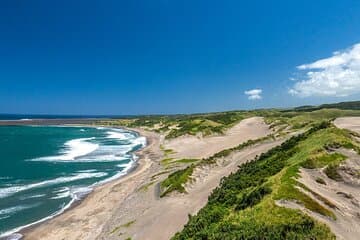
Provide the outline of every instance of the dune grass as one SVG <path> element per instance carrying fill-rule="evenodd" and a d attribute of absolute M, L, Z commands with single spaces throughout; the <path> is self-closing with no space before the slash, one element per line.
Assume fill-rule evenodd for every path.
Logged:
<path fill-rule="evenodd" d="M 319 153 L 315 153 L 313 154 L 307 159 L 302 163 L 302 167 L 310 169 L 319 168 L 321 168 L 328 165 L 330 163 L 335 163 L 337 164 L 346 159 L 346 157 L 341 154 L 337 153 L 335 153 L 329 154 L 324 151 L 320 151 Z"/>
<path fill-rule="evenodd" d="M 165 180 L 160 183 L 161 193 L 160 197 L 163 197 L 169 193 L 173 191 L 177 191 L 181 193 L 185 192 L 184 184 L 189 181 L 193 172 L 195 164 L 194 166 L 193 164 L 184 169 L 179 170 L 169 175 Z"/>
<path fill-rule="evenodd" d="M 181 193 L 185 193 L 185 189 L 179 185 L 181 178 L 181 186 L 191 179 L 191 175 L 193 172 L 194 168 L 202 165 L 206 165 L 215 163 L 217 159 L 229 156 L 229 155 L 235 151 L 239 151 L 245 148 L 261 142 L 268 141 L 266 140 L 272 139 L 273 135 L 270 135 L 265 137 L 253 140 L 249 140 L 243 143 L 242 143 L 235 147 L 223 150 L 207 158 L 201 159 L 183 159 L 177 160 L 169 159 L 171 160 L 166 159 L 166 163 L 167 167 L 170 163 L 192 163 L 192 164 L 182 169 L 177 170 L 168 176 L 169 177 L 161 183 L 162 189 L 161 198 L 173 191 L 177 191 Z M 177 186 L 171 186 L 175 184 Z"/>
<path fill-rule="evenodd" d="M 220 186 L 213 191 L 206 206 L 199 211 L 197 215 L 189 217 L 189 221 L 183 230 L 174 236 L 172 240 L 193 239 L 326 239 L 336 239 L 327 226 L 315 220 L 298 210 L 277 206 L 275 201 L 285 199 L 299 203 L 310 210 L 329 217 L 336 218 L 331 209 L 335 207 L 330 201 L 313 192 L 305 186 L 296 181 L 299 176 L 299 170 L 308 159 L 312 159 L 311 167 L 319 167 L 342 161 L 345 158 L 341 155 L 326 154 L 325 149 L 329 143 L 339 146 L 358 148 L 351 139 L 347 131 L 338 129 L 327 123 L 319 123 L 303 134 L 293 137 L 278 147 L 274 148 L 253 161 L 240 166 L 238 171 L 223 179 Z M 310 192 L 315 198 L 324 203 L 325 207 L 298 189 Z"/>
<path fill-rule="evenodd" d="M 337 181 L 341 181 L 342 179 L 341 175 L 339 174 L 337 168 L 338 170 L 338 163 L 331 163 L 333 164 L 329 164 L 325 169 L 324 172 L 329 178 L 334 180 Z"/>

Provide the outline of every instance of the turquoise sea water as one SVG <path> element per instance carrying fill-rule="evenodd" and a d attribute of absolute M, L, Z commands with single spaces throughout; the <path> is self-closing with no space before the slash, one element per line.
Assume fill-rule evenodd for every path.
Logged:
<path fill-rule="evenodd" d="M 74 202 L 82 198 L 91 191 L 97 185 L 126 174 L 133 165 L 136 159 L 134 151 L 146 145 L 146 139 L 133 132 L 120 129 L 104 128 L 56 126 L 0 126 L 0 236 L 8 235 L 22 227 L 38 221 L 42 221 L 62 212 Z"/>

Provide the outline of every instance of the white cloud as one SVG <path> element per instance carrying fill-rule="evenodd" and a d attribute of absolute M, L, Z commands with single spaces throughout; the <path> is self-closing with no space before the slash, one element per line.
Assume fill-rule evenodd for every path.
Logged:
<path fill-rule="evenodd" d="M 262 95 L 262 90 L 260 89 L 251 89 L 253 90 L 249 90 L 244 92 L 245 94 L 246 95 L 247 95 L 249 100 L 258 100 L 262 99 L 261 93 Z"/>
<path fill-rule="evenodd" d="M 360 93 L 360 42 L 343 51 L 334 52 L 332 57 L 321 59 L 312 63 L 301 65 L 297 67 L 300 70 L 306 71 L 304 78 L 297 81 L 289 91 L 290 94 L 302 97 L 317 96 L 331 96 L 342 97 Z"/>

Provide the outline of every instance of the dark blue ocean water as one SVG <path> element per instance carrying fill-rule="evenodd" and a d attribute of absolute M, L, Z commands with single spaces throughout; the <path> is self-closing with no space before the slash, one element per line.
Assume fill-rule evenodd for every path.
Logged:
<path fill-rule="evenodd" d="M 0 120 L 15 120 L 34 119 L 79 119 L 98 118 L 123 118 L 128 116 L 103 115 L 54 115 L 26 114 L 1 114 L 0 112 Z"/>
<path fill-rule="evenodd" d="M 94 186 L 124 175 L 131 168 L 136 158 L 133 152 L 146 144 L 146 139 L 133 132 L 120 129 L 106 128 L 51 126 L 0 126 L 0 236 L 13 231 L 21 227 L 60 213 L 75 201 L 80 199 L 92 190 Z"/>

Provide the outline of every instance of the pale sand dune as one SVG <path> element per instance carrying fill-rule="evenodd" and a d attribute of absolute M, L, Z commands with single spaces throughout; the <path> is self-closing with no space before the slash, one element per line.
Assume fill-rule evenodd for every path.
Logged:
<path fill-rule="evenodd" d="M 271 131 L 268 126 L 261 117 L 253 117 L 251 118 L 245 119 L 227 131 L 224 135 L 216 136 L 204 137 L 204 138 L 193 136 L 185 136 L 179 137 L 175 139 L 165 141 L 164 146 L 165 148 L 174 150 L 176 153 L 171 156 L 178 159 L 185 158 L 203 158 L 208 157 L 224 149 L 230 148 L 235 146 L 250 139 L 256 139 L 267 135 L 271 133 Z"/>
<path fill-rule="evenodd" d="M 159 199 L 154 193 L 156 186 L 151 187 L 146 193 L 141 192 L 136 196 L 130 198 L 120 206 L 98 239 L 105 240 L 125 239 L 130 236 L 132 240 L 169 240 L 176 232 L 181 230 L 188 220 L 188 214 L 195 214 L 207 203 L 207 199 L 213 189 L 219 185 L 221 178 L 230 174 L 231 172 L 236 171 L 238 165 L 253 159 L 258 155 L 281 143 L 281 141 L 263 143 L 236 153 L 231 156 L 227 165 L 214 167 L 203 171 L 206 171 L 201 180 L 191 184 L 191 187 L 187 188 L 188 194 L 173 194 L 170 196 Z M 133 220 L 136 220 L 130 227 L 121 227 L 117 234 L 112 234 L 113 230 Z"/>
<path fill-rule="evenodd" d="M 336 220 L 331 219 L 310 211 L 301 205 L 291 201 L 278 201 L 277 204 L 281 206 L 298 209 L 302 210 L 320 221 L 328 225 L 337 238 L 341 240 L 355 240 L 359 239 L 360 233 L 360 180 L 357 174 L 360 170 L 360 157 L 354 150 L 340 149 L 335 150 L 349 158 L 341 164 L 338 171 L 344 181 L 335 181 L 327 177 L 324 173 L 322 169 L 301 169 L 299 181 L 317 194 L 331 203 L 335 207 L 331 209 L 336 216 Z M 334 123 L 337 127 L 347 129 L 355 132 L 360 133 L 360 117 L 343 117 L 335 120 Z M 312 198 L 327 208 L 330 208 L 312 194 L 305 191 Z M 316 178 L 322 178 L 326 183 L 326 185 L 317 183 Z M 354 138 L 358 140 L 360 138 Z"/>
<path fill-rule="evenodd" d="M 342 117 L 334 120 L 334 124 L 339 128 L 348 129 L 355 132 L 360 133 L 360 117 Z"/>
<path fill-rule="evenodd" d="M 237 165 L 252 159 L 257 155 L 268 150 L 281 142 L 280 141 L 263 143 L 237 153 L 236 158 L 232 155 L 230 161 L 226 166 L 218 167 L 208 170 L 202 179 L 188 188 L 190 194 L 178 194 L 160 199 L 157 194 L 158 184 L 167 175 L 161 175 L 152 179 L 151 177 L 165 170 L 160 165 L 161 156 L 160 147 L 163 137 L 142 130 L 142 134 L 150 140 L 151 145 L 142 151 L 138 168 L 128 176 L 99 187 L 77 206 L 57 217 L 32 229 L 24 231 L 25 239 L 34 239 L 56 240 L 61 239 L 72 240 L 79 239 L 83 240 L 102 239 L 124 239 L 128 238 L 146 240 L 155 240 L 168 239 L 179 230 L 187 221 L 188 213 L 193 214 L 206 204 L 208 195 L 219 183 L 221 178 L 229 174 L 236 169 Z M 271 132 L 261 118 L 251 118 L 242 121 L 231 129 L 223 136 L 210 137 L 199 139 L 189 136 L 166 143 L 166 148 L 172 148 L 176 151 L 179 158 L 188 157 L 206 157 L 224 149 L 235 146 L 250 139 L 254 139 L 265 136 Z"/>
<path fill-rule="evenodd" d="M 328 178 L 320 169 L 301 169 L 299 181 L 317 194 L 331 203 L 335 207 L 331 208 L 318 199 L 312 194 L 304 190 L 303 191 L 326 208 L 331 209 L 336 216 L 336 220 L 334 220 L 314 212 L 312 212 L 303 206 L 291 201 L 277 201 L 277 204 L 281 206 L 302 210 L 316 219 L 328 225 L 333 233 L 336 235 L 337 239 L 344 240 L 358 240 L 360 235 L 360 185 L 354 182 L 350 183 L 342 182 L 338 182 Z M 360 166 L 359 156 L 357 154 L 347 152 L 346 156 L 350 156 L 348 162 L 352 162 L 356 161 L 358 166 Z M 326 185 L 320 184 L 316 182 L 316 178 L 322 178 L 326 183 Z"/>

